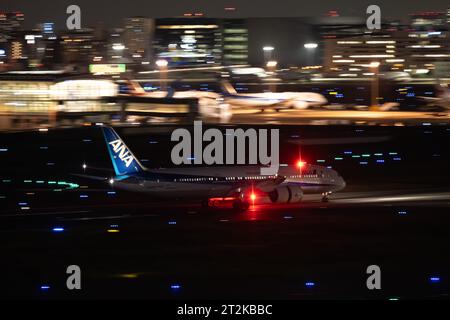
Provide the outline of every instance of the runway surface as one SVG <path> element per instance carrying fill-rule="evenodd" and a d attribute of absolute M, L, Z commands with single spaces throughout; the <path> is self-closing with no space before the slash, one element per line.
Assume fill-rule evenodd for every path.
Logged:
<path fill-rule="evenodd" d="M 423 123 L 448 124 L 450 120 L 449 114 L 445 112 L 392 111 L 368 111 L 334 110 L 296 110 L 290 109 L 277 112 L 269 109 L 266 111 L 257 110 L 256 109 L 243 111 L 235 110 L 231 119 L 234 124 L 257 124 L 261 123 L 272 124 L 295 125 L 306 125 L 311 124 L 315 125 L 338 124 L 350 124 L 391 125 L 399 126 L 404 125 L 422 125 Z"/>

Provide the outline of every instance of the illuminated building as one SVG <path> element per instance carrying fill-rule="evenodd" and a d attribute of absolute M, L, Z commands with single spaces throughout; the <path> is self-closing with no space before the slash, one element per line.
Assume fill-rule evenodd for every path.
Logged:
<path fill-rule="evenodd" d="M 125 41 L 123 35 L 125 30 L 121 28 L 115 28 L 110 31 L 107 42 L 107 53 L 106 62 L 115 63 L 130 62 L 130 60 L 126 59 Z M 94 57 L 94 63 L 104 63 L 103 58 L 99 57 Z"/>
<path fill-rule="evenodd" d="M 304 44 L 318 39 L 313 33 L 313 29 L 301 18 L 259 18 L 237 19 L 213 19 L 194 16 L 190 17 L 163 19 L 156 19 L 154 49 L 156 57 L 168 60 L 171 66 L 227 65 L 248 64 L 261 66 L 266 64 L 263 47 L 271 45 L 274 49 L 272 54 L 280 66 L 290 66 L 308 64 L 316 64 L 320 58 L 320 47 L 316 50 L 305 50 Z"/>
<path fill-rule="evenodd" d="M 222 51 L 223 55 L 223 59 L 222 63 L 225 65 L 241 65 L 248 63 L 248 29 L 246 24 L 246 20 L 242 19 L 225 19 L 222 24 L 223 42 L 223 46 Z"/>
<path fill-rule="evenodd" d="M 44 114 L 52 112 L 61 111 L 69 112 L 98 111 L 105 110 L 105 104 L 101 99 L 105 97 L 115 96 L 119 90 L 117 86 L 112 80 L 92 79 L 66 80 L 67 74 L 60 71 L 15 71 L 13 72 L 0 74 L 0 86 L 2 89 L 0 92 L 0 111 L 7 112 L 13 112 L 25 114 L 29 113 Z"/>
<path fill-rule="evenodd" d="M 8 63 L 16 63 L 22 57 L 23 53 L 23 42 L 18 35 L 22 29 L 24 20 L 24 14 L 20 12 L 0 12 L 0 71 L 8 67 Z"/>
<path fill-rule="evenodd" d="M 124 19 L 123 43 L 124 47 L 120 46 L 121 42 L 117 42 L 115 46 L 116 51 L 126 50 L 128 58 L 137 63 L 151 60 L 151 46 L 154 27 L 154 20 L 146 17 L 133 17 Z"/>
<path fill-rule="evenodd" d="M 445 20 L 445 15 L 428 14 L 424 16 L 433 19 L 423 19 L 421 15 L 412 15 L 411 26 L 400 26 L 394 23 L 387 24 L 379 31 L 364 31 L 363 20 L 359 23 L 355 20 L 352 27 L 346 22 L 340 28 L 336 25 L 320 26 L 325 49 L 324 60 L 324 66 L 327 71 L 343 74 L 351 74 L 355 76 L 364 75 L 370 75 L 370 69 L 369 64 L 374 61 L 380 62 L 382 70 L 391 71 L 407 71 L 413 74 L 428 73 L 435 68 L 435 64 L 448 61 L 450 57 L 449 32 L 444 30 Z"/>
<path fill-rule="evenodd" d="M 104 57 L 106 54 L 106 43 L 101 34 L 95 30 L 86 28 L 86 29 L 68 31 L 61 36 L 62 56 L 63 63 L 66 65 L 73 65 L 84 70 L 78 70 L 80 71 L 87 71 L 88 65 L 93 62 L 96 57 Z"/>
<path fill-rule="evenodd" d="M 222 53 L 222 35 L 220 21 L 216 19 L 200 18 L 196 17 L 192 18 L 180 18 L 156 19 L 154 49 L 157 58 L 168 60 L 171 65 L 176 66 L 211 65 L 216 65 L 221 63 Z"/>
<path fill-rule="evenodd" d="M 10 35 L 14 33 L 15 32 L 22 30 L 24 19 L 24 14 L 20 12 L 12 12 L 8 13 L 0 12 L 0 34 L 6 35 Z"/>
<path fill-rule="evenodd" d="M 418 31 L 448 31 L 448 26 L 449 12 L 441 11 L 428 11 L 424 12 L 410 14 L 411 20 L 410 25 L 413 30 Z"/>
<path fill-rule="evenodd" d="M 306 18 L 294 18 L 286 17 L 284 18 L 251 18 L 247 19 L 249 56 L 248 63 L 254 65 L 265 66 L 268 60 L 275 60 L 279 68 L 294 66 L 316 65 L 321 63 L 321 54 L 322 47 L 320 43 L 316 49 L 308 49 L 304 47 L 305 43 L 318 43 L 319 38 L 313 27 Z M 270 52 L 270 57 L 266 57 L 264 47 L 274 48 Z"/>

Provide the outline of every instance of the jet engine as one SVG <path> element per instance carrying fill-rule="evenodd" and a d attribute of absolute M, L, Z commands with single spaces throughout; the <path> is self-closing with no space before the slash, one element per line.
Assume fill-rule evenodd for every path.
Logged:
<path fill-rule="evenodd" d="M 299 187 L 295 185 L 284 185 L 276 188 L 276 189 L 269 193 L 269 197 L 272 202 L 275 203 L 297 203 L 301 201 L 303 197 L 303 193 L 300 187 Z"/>

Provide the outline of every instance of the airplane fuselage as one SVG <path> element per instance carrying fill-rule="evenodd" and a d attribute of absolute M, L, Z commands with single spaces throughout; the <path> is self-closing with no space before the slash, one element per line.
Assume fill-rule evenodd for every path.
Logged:
<path fill-rule="evenodd" d="M 211 197 L 226 197 L 232 195 L 236 190 L 247 189 L 250 184 L 256 189 L 265 189 L 269 190 L 277 187 L 290 186 L 298 186 L 304 194 L 313 193 L 329 193 L 340 190 L 345 187 L 345 182 L 335 171 L 321 166 L 307 165 L 301 170 L 291 166 L 281 167 L 277 176 L 260 176 L 260 166 L 226 167 L 196 167 L 150 170 L 140 174 L 114 177 L 114 187 L 130 191 L 147 193 L 159 198 L 176 198 L 205 199 Z M 273 186 L 268 181 L 277 179 L 284 179 L 279 185 Z"/>

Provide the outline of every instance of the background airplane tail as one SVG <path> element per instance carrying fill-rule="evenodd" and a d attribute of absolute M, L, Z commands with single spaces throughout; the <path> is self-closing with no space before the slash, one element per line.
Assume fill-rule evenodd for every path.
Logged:
<path fill-rule="evenodd" d="M 225 80 L 221 80 L 220 83 L 221 88 L 222 92 L 225 96 L 230 95 L 236 95 L 237 93 L 237 92 L 233 86 L 232 86 L 230 82 Z"/>
<path fill-rule="evenodd" d="M 102 131 L 104 136 L 107 147 L 114 169 L 116 175 L 123 175 L 134 174 L 145 171 L 145 169 L 136 158 L 122 140 L 113 128 L 109 127 L 102 127 Z"/>

